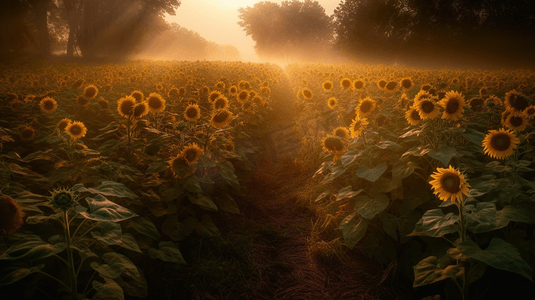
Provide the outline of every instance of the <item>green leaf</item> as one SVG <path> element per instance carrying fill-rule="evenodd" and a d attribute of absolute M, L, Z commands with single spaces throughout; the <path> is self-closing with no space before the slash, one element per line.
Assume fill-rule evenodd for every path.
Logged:
<path fill-rule="evenodd" d="M 468 128 L 462 135 L 466 140 L 480 147 L 481 147 L 483 139 L 485 138 L 485 134 L 476 130 L 475 130 Z"/>
<path fill-rule="evenodd" d="M 371 169 L 367 167 L 364 166 L 359 168 L 356 172 L 356 176 L 363 178 L 371 182 L 375 182 L 386 170 L 387 169 L 387 165 L 383 163 L 379 163 L 376 167 Z"/>
<path fill-rule="evenodd" d="M 325 184 L 338 177 L 343 174 L 346 170 L 347 169 L 340 164 L 336 164 L 338 165 L 334 165 L 331 169 L 331 173 L 327 174 L 322 181 L 321 184 Z"/>
<path fill-rule="evenodd" d="M 66 243 L 58 243 L 53 245 L 45 242 L 37 235 L 25 235 L 24 237 L 13 244 L 6 250 L 0 255 L 0 260 L 16 260 L 20 259 L 28 261 L 32 261 L 44 258 L 62 252 L 66 247 Z"/>
<path fill-rule="evenodd" d="M 137 232 L 149 237 L 155 240 L 159 240 L 160 239 L 160 235 L 157 228 L 156 227 L 150 218 L 146 217 L 138 217 L 140 218 L 135 218 L 131 219 L 129 225 L 137 231 Z"/>
<path fill-rule="evenodd" d="M 148 252 L 150 257 L 154 259 L 157 258 L 162 260 L 166 262 L 172 262 L 186 265 L 187 264 L 182 255 L 177 245 L 170 241 L 163 241 L 159 243 L 159 249 L 150 248 Z"/>
<path fill-rule="evenodd" d="M 0 279 L 0 286 L 8 285 L 13 283 L 33 273 L 35 273 L 41 271 L 45 266 L 45 264 L 41 264 L 31 268 L 13 268 L 5 269 L 1 272 L 4 274 Z"/>
<path fill-rule="evenodd" d="M 169 168 L 169 163 L 163 160 L 159 160 L 159 161 L 152 162 L 148 167 L 144 174 L 148 174 L 157 173 L 164 171 Z"/>
<path fill-rule="evenodd" d="M 181 222 L 178 221 L 178 216 L 174 215 L 167 216 L 162 225 L 162 232 L 167 235 L 172 239 L 176 241 L 179 241 L 190 235 L 195 229 L 198 223 L 197 217 L 191 216 L 187 218 Z"/>
<path fill-rule="evenodd" d="M 322 193 L 316 198 L 314 202 L 319 202 L 329 196 L 330 196 L 331 193 L 330 190 L 328 190 Z"/>
<path fill-rule="evenodd" d="M 474 233 L 482 233 L 491 231 L 497 229 L 497 214 L 496 207 L 494 203 L 486 202 L 479 202 L 474 205 L 470 204 L 464 206 L 465 218 L 465 225 L 468 230 Z"/>
<path fill-rule="evenodd" d="M 220 232 L 219 230 L 213 222 L 211 217 L 210 216 L 206 214 L 202 216 L 201 222 L 198 223 L 195 229 L 198 234 L 204 237 L 218 237 L 220 236 Z"/>
<path fill-rule="evenodd" d="M 54 150 L 50 149 L 49 149 L 45 151 L 44 152 L 39 150 L 39 151 L 32 153 L 28 155 L 23 158 L 23 161 L 28 162 L 41 159 L 44 160 L 53 160 L 52 156 L 47 153 L 49 153 Z"/>
<path fill-rule="evenodd" d="M 237 204 L 231 196 L 226 193 L 219 197 L 214 197 L 213 200 L 221 210 L 232 213 L 239 214 L 241 213 Z"/>
<path fill-rule="evenodd" d="M 535 219 L 532 210 L 527 209 L 523 208 L 518 208 L 511 205 L 507 205 L 501 210 L 497 211 L 497 228 L 495 229 L 500 229 L 508 225 L 510 221 L 516 222 L 520 222 L 524 223 L 533 224 Z"/>
<path fill-rule="evenodd" d="M 400 160 L 392 167 L 392 179 L 395 180 L 400 180 L 407 177 L 411 175 L 416 168 L 418 167 L 416 163 L 412 161 L 407 161 L 407 162 Z"/>
<path fill-rule="evenodd" d="M 440 208 L 426 211 L 420 220 L 416 224 L 414 231 L 409 236 L 420 236 L 425 235 L 433 237 L 441 237 L 445 235 L 450 233 L 457 232 L 457 227 L 454 225 L 459 221 L 459 216 L 453 213 L 449 213 L 445 216 Z"/>
<path fill-rule="evenodd" d="M 337 200 L 338 201 L 349 198 L 353 197 L 361 193 L 365 189 L 361 189 L 357 191 L 353 191 L 351 185 L 349 185 L 339 190 L 336 201 Z"/>
<path fill-rule="evenodd" d="M 383 227 L 384 231 L 396 241 L 403 243 L 408 241 L 411 238 L 407 236 L 413 229 L 414 225 L 414 218 L 412 214 L 409 214 L 409 216 L 402 216 L 398 217 L 390 213 L 386 213 L 383 218 Z"/>
<path fill-rule="evenodd" d="M 430 256 L 420 261 L 417 265 L 413 267 L 414 271 L 414 277 L 415 277 L 413 285 L 414 288 L 425 285 L 440 281 L 449 278 L 456 278 L 464 273 L 464 268 L 457 265 L 448 265 L 444 266 L 435 256 Z"/>
<path fill-rule="evenodd" d="M 402 147 L 398 144 L 394 142 L 386 140 L 384 140 L 380 142 L 375 146 L 381 149 L 387 149 L 396 150 L 401 148 Z"/>
<path fill-rule="evenodd" d="M 50 218 L 50 216 L 41 215 L 37 215 L 35 216 L 31 216 L 26 219 L 26 223 L 29 224 L 42 224 L 48 222 L 48 221 Z"/>
<path fill-rule="evenodd" d="M 503 240 L 499 238 L 492 238 L 488 247 L 484 250 L 480 249 L 478 245 L 474 242 L 469 240 L 462 243 L 458 246 L 459 250 L 465 255 L 469 257 L 485 263 L 497 269 L 503 270 L 519 274 L 532 281 L 533 271 L 531 267 L 522 259 L 517 248 Z"/>
<path fill-rule="evenodd" d="M 135 199 L 139 198 L 135 193 L 123 184 L 111 181 L 103 181 L 99 187 L 93 188 L 88 188 L 88 192 L 89 191 L 93 193 L 109 197 L 119 197 Z"/>
<path fill-rule="evenodd" d="M 202 193 L 202 189 L 197 179 L 193 177 L 191 177 L 189 178 L 183 182 L 183 185 L 186 190 L 193 193 Z"/>
<path fill-rule="evenodd" d="M 188 195 L 188 199 L 189 199 L 191 203 L 196 204 L 202 208 L 203 209 L 211 211 L 216 211 L 219 209 L 218 208 L 211 198 L 201 193 L 198 193 L 196 198 L 194 195 L 190 194 Z"/>
<path fill-rule="evenodd" d="M 87 219 L 98 221 L 107 221 L 118 222 L 129 219 L 138 215 L 128 209 L 117 204 L 109 200 L 102 195 L 98 194 L 94 198 L 86 197 L 86 201 L 88 202 L 91 213 L 84 212 L 80 212 L 80 214 Z"/>
<path fill-rule="evenodd" d="M 367 230 L 368 226 L 368 222 L 366 219 L 358 217 L 355 213 L 353 213 L 342 220 L 339 227 L 342 232 L 345 244 L 352 248 L 363 238 Z"/>
<path fill-rule="evenodd" d="M 341 157 L 341 162 L 344 167 L 346 167 L 348 166 L 355 161 L 355 159 L 361 156 L 362 155 L 362 151 L 357 154 L 356 155 L 354 151 L 346 151 Z"/>
<path fill-rule="evenodd" d="M 96 281 L 92 281 L 92 287 L 98 292 L 93 297 L 93 299 L 105 299 L 124 300 L 124 294 L 122 288 L 112 279 L 104 277 L 105 283 L 103 283 Z"/>
<path fill-rule="evenodd" d="M 457 153 L 456 149 L 448 146 L 442 146 L 438 151 L 433 149 L 430 149 L 428 155 L 433 158 L 439 161 L 446 167 L 448 167 L 450 161 Z"/>
<path fill-rule="evenodd" d="M 387 208 L 390 202 L 390 198 L 384 194 L 377 194 L 374 199 L 367 196 L 363 195 L 356 198 L 355 205 L 354 207 L 358 214 L 367 219 L 373 219 L 376 215 L 380 213 Z"/>
<path fill-rule="evenodd" d="M 121 238 L 120 242 L 118 245 L 126 249 L 128 249 L 139 253 L 143 253 L 142 252 L 137 242 L 133 236 L 129 233 L 124 233 Z"/>

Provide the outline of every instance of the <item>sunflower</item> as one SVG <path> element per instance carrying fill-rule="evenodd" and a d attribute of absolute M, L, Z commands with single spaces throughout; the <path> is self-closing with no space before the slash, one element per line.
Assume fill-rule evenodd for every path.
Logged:
<path fill-rule="evenodd" d="M 404 78 L 402 79 L 401 79 L 399 84 L 402 89 L 406 92 L 411 90 L 414 86 L 414 84 L 411 78 Z"/>
<path fill-rule="evenodd" d="M 145 101 L 137 104 L 136 104 L 133 110 L 133 114 L 134 118 L 141 118 L 145 116 L 149 113 L 149 105 Z"/>
<path fill-rule="evenodd" d="M 396 91 L 398 87 L 398 83 L 394 81 L 391 81 L 387 83 L 384 88 L 385 91 L 391 93 L 396 92 Z"/>
<path fill-rule="evenodd" d="M 219 81 L 219 82 L 216 83 L 215 88 L 218 89 L 225 89 L 226 86 L 224 82 Z"/>
<path fill-rule="evenodd" d="M 342 80 L 341 78 L 340 84 L 341 88 L 345 90 L 347 90 L 351 88 L 352 87 L 352 83 L 351 80 L 347 78 L 343 78 Z"/>
<path fill-rule="evenodd" d="M 330 81 L 325 81 L 324 83 L 323 81 L 322 87 L 325 92 L 329 92 L 331 91 L 333 87 L 333 83 Z"/>
<path fill-rule="evenodd" d="M 491 106 L 496 106 L 494 105 L 503 106 L 503 102 L 499 98 L 494 95 L 489 96 L 485 101 L 485 104 L 490 107 Z M 492 103 L 494 104 L 489 104 Z"/>
<path fill-rule="evenodd" d="M 26 141 L 30 141 L 34 139 L 36 135 L 36 131 L 31 127 L 29 126 L 25 126 L 19 133 L 21 140 Z"/>
<path fill-rule="evenodd" d="M 433 86 L 431 84 L 427 83 L 425 84 L 423 84 L 420 89 L 426 91 L 427 91 L 431 90 Z"/>
<path fill-rule="evenodd" d="M 410 109 L 406 111 L 405 116 L 405 117 L 407 121 L 410 125 L 416 125 L 420 123 L 421 122 L 421 118 L 419 112 L 418 114 L 418 110 L 413 107 L 410 108 Z"/>
<path fill-rule="evenodd" d="M 514 113 L 509 114 L 505 122 L 505 126 L 515 131 L 516 132 L 520 132 L 526 129 L 526 128 L 528 124 L 528 119 L 527 115 L 523 113 L 519 113 L 515 111 Z"/>
<path fill-rule="evenodd" d="M 235 86 L 231 86 L 229 89 L 229 94 L 233 96 L 236 96 L 238 92 L 238 88 Z"/>
<path fill-rule="evenodd" d="M 126 118 L 129 118 L 133 112 L 133 109 L 135 105 L 136 101 L 134 97 L 132 96 L 127 96 L 120 99 L 119 98 L 117 110 L 120 115 Z"/>
<path fill-rule="evenodd" d="M 243 90 L 239 92 L 237 96 L 238 101 L 243 102 L 247 101 L 248 100 L 250 96 L 249 92 L 245 91 L 247 90 Z"/>
<path fill-rule="evenodd" d="M 179 96 L 178 88 L 174 87 L 172 87 L 168 92 L 168 94 L 167 94 L 169 98 L 174 98 Z"/>
<path fill-rule="evenodd" d="M 463 115 L 465 102 L 464 96 L 462 96 L 462 93 L 456 92 L 452 90 L 452 91 L 446 93 L 445 96 L 439 103 L 444 109 L 442 117 L 444 119 L 452 120 L 456 120 L 460 119 Z"/>
<path fill-rule="evenodd" d="M 486 87 L 482 87 L 479 91 L 480 98 L 481 97 L 483 97 L 488 95 L 488 88 Z"/>
<path fill-rule="evenodd" d="M 336 136 L 340 137 L 344 139 L 348 139 L 350 136 L 348 129 L 344 127 L 338 127 L 333 130 L 333 135 Z"/>
<path fill-rule="evenodd" d="M 350 123 L 350 130 L 351 136 L 352 138 L 356 138 L 359 137 L 364 129 L 369 123 L 367 119 L 368 118 L 361 118 L 358 116 L 356 116 L 354 120 L 353 118 L 351 125 Z"/>
<path fill-rule="evenodd" d="M 434 179 L 429 182 L 434 190 L 434 194 L 437 195 L 440 200 L 445 201 L 450 200 L 455 203 L 459 203 L 460 204 L 463 199 L 463 195 L 468 196 L 470 186 L 467 182 L 464 175 L 459 171 L 451 166 L 447 168 L 437 168 L 437 171 L 430 176 Z"/>
<path fill-rule="evenodd" d="M 228 108 L 229 104 L 229 102 L 226 97 L 223 96 L 219 96 L 213 103 L 212 101 L 212 106 L 214 110 L 220 109 L 224 109 Z"/>
<path fill-rule="evenodd" d="M 506 93 L 505 100 L 505 106 L 508 108 L 512 108 L 517 111 L 522 111 L 528 107 L 530 105 L 526 97 L 520 93 L 513 89 L 513 90 L 510 91 Z"/>
<path fill-rule="evenodd" d="M 24 214 L 21 209 L 17 202 L 10 197 L 6 195 L 0 195 L 0 236 L 9 235 L 13 234 L 22 227 Z"/>
<path fill-rule="evenodd" d="M 185 95 L 187 91 L 185 87 L 180 87 L 178 90 L 178 94 L 179 96 L 183 96 Z M 209 92 L 209 87 L 208 90 Z"/>
<path fill-rule="evenodd" d="M 78 99 L 76 99 L 79 105 L 84 107 L 88 105 L 90 101 L 90 99 L 86 98 L 82 95 L 78 97 L 76 98 Z"/>
<path fill-rule="evenodd" d="M 98 100 L 98 104 L 100 105 L 101 109 L 108 109 L 109 107 L 109 102 L 102 97 L 101 96 Z"/>
<path fill-rule="evenodd" d="M 353 87 L 354 89 L 359 91 L 364 89 L 365 85 L 366 85 L 364 81 L 359 79 L 358 79 L 353 82 Z"/>
<path fill-rule="evenodd" d="M 82 122 L 76 121 L 75 121 L 65 126 L 65 131 L 71 138 L 76 139 L 86 136 L 87 130 L 85 126 Z"/>
<path fill-rule="evenodd" d="M 130 96 L 134 98 L 136 102 L 142 102 L 144 99 L 144 94 L 140 91 L 136 90 L 132 92 Z"/>
<path fill-rule="evenodd" d="M 149 108 L 149 111 L 153 113 L 157 113 L 161 112 L 165 110 L 165 101 L 160 94 L 156 93 L 151 93 L 147 99 L 147 103 Z"/>
<path fill-rule="evenodd" d="M 163 89 L 163 85 L 161 83 L 157 83 L 159 84 L 155 84 L 157 85 L 155 86 L 158 91 L 162 90 Z"/>
<path fill-rule="evenodd" d="M 174 176 L 181 179 L 186 177 L 190 175 L 195 171 L 194 167 L 189 165 L 184 157 L 180 154 L 175 157 L 169 160 L 168 162 L 170 166 L 170 168 Z"/>
<path fill-rule="evenodd" d="M 361 99 L 357 107 L 356 106 L 356 111 L 357 115 L 362 116 L 367 116 L 371 114 L 374 110 L 376 106 L 376 102 L 370 98 L 368 97 L 363 98 L 365 99 Z"/>
<path fill-rule="evenodd" d="M 220 129 L 226 126 L 230 123 L 233 113 L 225 109 L 221 110 L 218 110 L 213 113 L 210 121 L 212 126 L 216 128 Z"/>
<path fill-rule="evenodd" d="M 194 122 L 201 117 L 201 112 L 199 106 L 196 104 L 191 104 L 187 106 L 184 112 L 184 117 L 189 121 Z"/>
<path fill-rule="evenodd" d="M 67 118 L 64 118 L 57 123 L 56 130 L 61 131 L 65 129 L 71 122 L 72 124 L 72 120 Z"/>
<path fill-rule="evenodd" d="M 375 120 L 376 125 L 380 127 L 384 127 L 388 125 L 389 123 L 389 117 L 384 114 L 380 113 L 381 114 L 378 114 Z"/>
<path fill-rule="evenodd" d="M 323 151 L 335 154 L 341 154 L 345 153 L 346 149 L 346 148 L 343 141 L 340 137 L 336 136 L 329 136 L 322 140 Z"/>
<path fill-rule="evenodd" d="M 189 143 L 183 150 L 183 151 L 178 155 L 183 157 L 188 165 L 191 166 L 197 163 L 198 159 L 199 159 L 200 155 L 202 155 L 204 151 L 201 149 L 197 143 Z"/>
<path fill-rule="evenodd" d="M 482 145 L 484 149 L 484 153 L 489 155 L 490 157 L 498 159 L 503 159 L 508 157 L 513 154 L 513 153 L 520 141 L 515 135 L 513 131 L 506 129 L 501 129 L 499 130 L 490 130 L 483 140 Z"/>
<path fill-rule="evenodd" d="M 91 85 L 86 86 L 82 94 L 83 97 L 90 100 L 95 98 L 96 97 L 98 93 L 98 89 L 95 85 L 91 84 Z"/>
<path fill-rule="evenodd" d="M 413 106 L 418 112 L 420 116 L 421 119 L 433 119 L 437 117 L 439 113 L 439 110 L 435 102 L 430 98 L 423 98 L 420 100 L 415 102 Z"/>
<path fill-rule="evenodd" d="M 468 107 L 475 111 L 480 110 L 485 102 L 482 97 L 474 97 L 468 100 Z"/>
<path fill-rule="evenodd" d="M 338 101 L 335 97 L 331 97 L 327 100 L 327 104 L 329 108 L 333 109 L 337 106 L 338 102 Z"/>
<path fill-rule="evenodd" d="M 535 105 L 531 105 L 527 107 L 524 111 L 524 112 L 529 119 L 533 118 L 535 115 Z"/>
<path fill-rule="evenodd" d="M 379 89 L 383 90 L 387 84 L 387 81 L 383 79 L 381 79 L 377 81 L 377 85 L 379 88 Z"/>
<path fill-rule="evenodd" d="M 414 98 L 414 102 L 420 101 L 422 99 L 427 98 L 431 98 L 433 97 L 429 92 L 424 90 L 420 90 L 415 96 Z"/>
<path fill-rule="evenodd" d="M 311 90 L 307 88 L 304 88 L 301 92 L 302 96 L 306 99 L 311 100 L 313 97 L 314 96 Z"/>
<path fill-rule="evenodd" d="M 249 82 L 245 80 L 241 80 L 238 84 L 238 88 L 241 90 L 245 90 L 250 88 L 250 84 Z"/>
<path fill-rule="evenodd" d="M 74 84 L 75 87 L 77 88 L 81 88 L 83 86 L 84 80 L 85 79 L 78 79 Z"/>
<path fill-rule="evenodd" d="M 57 106 L 58 106 L 56 101 L 52 98 L 48 97 L 42 98 L 39 104 L 42 111 L 46 113 L 50 113 L 56 110 Z"/>
<path fill-rule="evenodd" d="M 271 93 L 271 89 L 268 87 L 263 87 L 260 89 L 260 93 L 264 95 L 270 95 Z"/>

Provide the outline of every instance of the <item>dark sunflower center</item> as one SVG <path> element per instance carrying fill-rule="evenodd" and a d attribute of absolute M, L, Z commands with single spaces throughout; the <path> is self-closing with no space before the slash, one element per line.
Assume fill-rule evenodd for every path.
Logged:
<path fill-rule="evenodd" d="M 86 93 L 86 97 L 89 97 L 90 98 L 95 96 L 96 94 L 96 90 L 93 88 L 91 88 L 87 90 Z"/>
<path fill-rule="evenodd" d="M 223 99 L 219 98 L 220 99 L 217 99 L 215 103 L 215 107 L 218 109 L 220 108 L 224 108 L 225 106 L 225 101 Z"/>
<path fill-rule="evenodd" d="M 363 87 L 363 83 L 362 81 L 358 81 L 354 83 L 355 88 L 358 89 L 362 89 Z"/>
<path fill-rule="evenodd" d="M 350 87 L 351 82 L 346 80 L 345 80 L 341 82 L 343 83 L 342 84 L 343 88 L 347 88 L 346 89 Z"/>
<path fill-rule="evenodd" d="M 149 106 L 155 109 L 157 109 L 161 108 L 162 104 L 162 103 L 159 98 L 154 97 L 152 98 L 150 98 L 148 102 Z"/>
<path fill-rule="evenodd" d="M 80 135 L 78 134 L 82 133 L 82 129 L 81 127 L 77 125 L 74 125 L 70 127 L 69 131 L 74 135 Z"/>
<path fill-rule="evenodd" d="M 511 101 L 512 107 L 513 107 L 517 110 L 522 111 L 529 106 L 529 103 L 522 97 L 514 96 L 516 97 L 512 97 Z"/>
<path fill-rule="evenodd" d="M 340 129 L 338 129 L 337 131 L 336 129 L 335 135 L 340 137 L 344 137 L 346 136 L 346 132 L 344 130 Z"/>
<path fill-rule="evenodd" d="M 507 150 L 510 146 L 511 144 L 511 140 L 509 135 L 504 133 L 500 133 L 498 134 L 497 134 L 492 138 L 490 143 L 492 148 L 498 151 L 503 151 Z"/>
<path fill-rule="evenodd" d="M 141 101 L 142 99 L 142 95 L 139 93 L 134 93 L 133 95 L 132 93 L 132 98 L 133 96 L 136 100 L 137 101 Z"/>
<path fill-rule="evenodd" d="M 475 98 L 470 101 L 470 104 L 473 109 L 474 108 L 480 107 L 484 102 L 485 101 L 481 98 Z"/>
<path fill-rule="evenodd" d="M 411 81 L 406 79 L 404 80 L 403 80 L 401 84 L 403 88 L 410 88 L 411 86 Z"/>
<path fill-rule="evenodd" d="M 372 104 L 368 101 L 366 101 L 361 104 L 360 110 L 362 113 L 366 113 L 370 111 L 372 107 Z"/>
<path fill-rule="evenodd" d="M 186 114 L 189 118 L 195 118 L 197 115 L 197 110 L 194 108 L 192 107 L 187 109 Z"/>
<path fill-rule="evenodd" d="M 333 106 L 334 105 L 336 104 L 336 101 L 334 100 L 329 100 L 329 105 Z"/>
<path fill-rule="evenodd" d="M 307 91 L 304 91 L 303 95 L 307 98 L 311 98 L 311 96 L 312 96 L 310 91 L 306 90 Z"/>
<path fill-rule="evenodd" d="M 197 151 L 194 149 L 189 149 L 186 151 L 185 158 L 186 160 L 190 162 L 194 161 L 197 157 Z"/>
<path fill-rule="evenodd" d="M 520 127 L 523 123 L 523 119 L 521 117 L 517 116 L 512 116 L 510 119 L 510 123 L 515 127 Z"/>
<path fill-rule="evenodd" d="M 224 112 L 220 112 L 214 116 L 214 121 L 218 123 L 221 123 L 226 121 L 228 117 L 228 116 L 227 112 L 223 111 Z"/>
<path fill-rule="evenodd" d="M 428 114 L 432 112 L 433 112 L 434 108 L 434 104 L 432 102 L 428 101 L 424 101 L 421 106 L 422 110 L 426 113 Z"/>
<path fill-rule="evenodd" d="M 240 100 L 244 100 L 247 99 L 248 94 L 246 93 L 248 92 L 241 92 L 239 95 Z"/>
<path fill-rule="evenodd" d="M 325 142 L 325 146 L 328 150 L 335 151 L 339 151 L 343 149 L 343 144 L 341 140 L 337 138 L 328 138 Z"/>
<path fill-rule="evenodd" d="M 459 103 L 457 99 L 450 99 L 447 104 L 446 107 L 445 111 L 449 114 L 453 114 L 457 112 L 459 108 Z"/>
<path fill-rule="evenodd" d="M 52 109 L 54 105 L 52 101 L 46 101 L 44 104 L 44 108 L 48 110 Z"/>
<path fill-rule="evenodd" d="M 23 138 L 28 139 L 32 137 L 33 135 L 33 131 L 28 129 L 27 129 L 23 131 L 21 135 L 22 135 Z"/>
<path fill-rule="evenodd" d="M 133 107 L 133 103 L 131 102 L 123 102 L 121 105 L 121 112 L 125 115 L 129 115 L 131 112 Z"/>
<path fill-rule="evenodd" d="M 139 117 L 137 116 L 141 116 L 144 113 L 146 109 L 145 105 L 141 104 L 139 105 L 137 105 L 134 110 L 134 116 Z"/>
<path fill-rule="evenodd" d="M 380 87 L 383 88 L 386 86 L 386 82 L 384 81 L 380 81 L 379 84 Z"/>
<path fill-rule="evenodd" d="M 441 181 L 441 187 L 447 192 L 452 193 L 456 193 L 460 191 L 460 178 L 458 175 L 454 174 L 449 174 L 445 176 L 444 176 Z"/>
<path fill-rule="evenodd" d="M 390 82 L 386 85 L 386 89 L 390 90 L 394 90 L 395 89 L 397 84 L 395 83 L 397 82 Z"/>
<path fill-rule="evenodd" d="M 332 84 L 330 82 L 326 82 L 325 84 L 324 82 L 324 88 L 328 90 L 330 90 L 332 88 Z"/>

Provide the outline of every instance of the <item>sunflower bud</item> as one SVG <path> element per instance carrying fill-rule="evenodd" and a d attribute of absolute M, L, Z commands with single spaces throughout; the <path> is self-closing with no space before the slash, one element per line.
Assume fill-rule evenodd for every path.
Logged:
<path fill-rule="evenodd" d="M 76 202 L 75 197 L 74 191 L 73 191 L 66 189 L 62 188 L 58 190 L 55 190 L 51 192 L 52 196 L 50 197 L 51 201 L 51 205 L 55 208 L 62 209 L 60 210 L 66 211 L 74 206 Z"/>

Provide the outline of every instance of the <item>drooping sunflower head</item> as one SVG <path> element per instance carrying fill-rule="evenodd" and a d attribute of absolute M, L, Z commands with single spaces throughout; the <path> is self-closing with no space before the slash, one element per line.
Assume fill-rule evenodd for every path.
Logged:
<path fill-rule="evenodd" d="M 341 78 L 340 85 L 343 90 L 347 90 L 351 89 L 352 85 L 352 83 L 350 79 L 348 78 L 343 78 L 342 80 Z"/>
<path fill-rule="evenodd" d="M 213 109 L 215 110 L 220 109 L 224 109 L 228 108 L 229 104 L 229 102 L 226 97 L 222 96 L 220 97 L 218 97 L 212 104 Z"/>
<path fill-rule="evenodd" d="M 183 179 L 184 178 L 190 175 L 195 171 L 195 167 L 189 165 L 184 157 L 180 154 L 175 157 L 171 158 L 168 162 L 170 168 L 174 176 L 175 177 Z"/>
<path fill-rule="evenodd" d="M 451 166 L 447 168 L 439 168 L 430 176 L 434 179 L 429 182 L 434 190 L 434 194 L 442 201 L 451 200 L 451 202 L 460 204 L 463 200 L 463 195 L 468 196 L 470 186 L 467 181 L 464 175 L 459 171 Z"/>
<path fill-rule="evenodd" d="M 338 102 L 338 101 L 335 97 L 331 97 L 327 100 L 327 104 L 329 108 L 333 109 L 337 106 Z"/>
<path fill-rule="evenodd" d="M 144 94 L 140 91 L 136 90 L 132 92 L 130 96 L 134 98 L 136 102 L 142 102 L 144 99 Z"/>
<path fill-rule="evenodd" d="M 101 96 L 98 100 L 98 103 L 102 110 L 103 109 L 108 109 L 109 107 L 109 102 L 102 97 Z"/>
<path fill-rule="evenodd" d="M 528 123 L 528 118 L 526 114 L 514 111 L 510 114 L 509 114 L 505 122 L 505 126 L 515 131 L 516 132 L 520 132 L 525 130 L 529 122 Z"/>
<path fill-rule="evenodd" d="M 372 114 L 376 106 L 376 102 L 372 99 L 368 97 L 363 98 L 365 99 L 361 99 L 357 107 L 356 106 L 356 111 L 357 115 L 364 117 L 369 115 Z"/>
<path fill-rule="evenodd" d="M 366 85 L 364 81 L 360 79 L 358 79 L 353 82 L 353 88 L 358 91 L 359 91 L 363 90 Z"/>
<path fill-rule="evenodd" d="M 338 127 L 333 130 L 333 135 L 344 139 L 348 139 L 350 136 L 349 130 L 345 127 Z"/>
<path fill-rule="evenodd" d="M 474 97 L 468 100 L 468 108 L 469 106 L 472 110 L 477 111 L 482 109 L 483 105 L 486 102 L 480 97 Z"/>
<path fill-rule="evenodd" d="M 86 86 L 82 94 L 83 97 L 90 100 L 95 98 L 96 97 L 98 93 L 98 89 L 95 85 L 91 84 L 87 86 Z"/>
<path fill-rule="evenodd" d="M 134 107 L 136 103 L 136 99 L 132 96 L 127 96 L 120 99 L 119 98 L 117 109 L 118 113 L 122 116 L 126 118 L 128 118 L 132 115 Z"/>
<path fill-rule="evenodd" d="M 185 160 L 188 165 L 191 166 L 197 163 L 197 162 L 199 158 L 203 153 L 204 152 L 202 148 L 201 149 L 197 143 L 189 143 L 183 150 L 180 154 Z"/>
<path fill-rule="evenodd" d="M 406 92 L 411 90 L 414 86 L 414 84 L 411 78 L 403 78 L 402 80 L 401 78 L 399 85 L 400 83 L 401 88 Z"/>
<path fill-rule="evenodd" d="M 412 107 L 408 109 L 405 114 L 405 117 L 407 121 L 410 125 L 416 125 L 420 123 L 422 119 L 421 118 L 419 113 L 418 110 L 413 107 Z"/>
<path fill-rule="evenodd" d="M 74 121 L 66 126 L 65 128 L 65 132 L 73 139 L 77 139 L 85 136 L 87 132 L 87 129 L 83 123 L 78 121 Z"/>
<path fill-rule="evenodd" d="M 439 113 L 439 110 L 435 102 L 432 98 L 429 98 L 425 97 L 427 98 L 422 98 L 414 103 L 413 107 L 417 110 L 419 114 L 421 119 L 433 119 L 437 117 Z"/>
<path fill-rule="evenodd" d="M 19 133 L 19 135 L 22 141 L 30 141 L 34 139 L 36 135 L 36 131 L 31 127 L 29 126 L 25 126 Z"/>
<path fill-rule="evenodd" d="M 496 130 L 490 130 L 483 140 L 482 145 L 484 149 L 484 153 L 488 155 L 493 158 L 500 159 L 504 159 L 512 155 L 520 141 L 511 130 L 503 129 Z"/>
<path fill-rule="evenodd" d="M 82 84 L 86 81 L 85 80 L 81 78 L 77 80 L 74 85 L 76 88 L 80 88 L 84 85 Z"/>
<path fill-rule="evenodd" d="M 330 81 L 325 81 L 324 83 L 323 81 L 322 87 L 325 92 L 329 92 L 331 91 L 333 87 L 333 83 Z"/>
<path fill-rule="evenodd" d="M 164 111 L 165 109 L 165 101 L 160 94 L 156 93 L 151 93 L 147 99 L 147 102 L 150 112 L 154 113 L 158 113 Z"/>
<path fill-rule="evenodd" d="M 201 114 L 201 112 L 199 106 L 196 104 L 191 104 L 187 106 L 184 112 L 184 116 L 186 119 L 187 120 L 191 122 L 194 122 L 200 118 Z"/>
<path fill-rule="evenodd" d="M 215 88 L 221 90 L 225 89 L 226 86 L 224 82 L 220 81 L 216 83 Z"/>
<path fill-rule="evenodd" d="M 350 128 L 350 133 L 352 138 L 356 138 L 360 136 L 365 128 L 369 123 L 367 118 L 361 118 L 357 115 L 352 121 L 349 128 Z"/>
<path fill-rule="evenodd" d="M 136 104 L 133 109 L 133 114 L 134 118 L 141 118 L 145 116 L 149 113 L 149 107 L 147 103 L 148 102 L 143 101 L 143 102 Z"/>
<path fill-rule="evenodd" d="M 311 100 L 313 97 L 314 96 L 311 90 L 307 88 L 304 88 L 301 92 L 302 96 L 306 99 Z"/>
<path fill-rule="evenodd" d="M 463 116 L 464 110 L 463 106 L 465 105 L 465 101 L 464 96 L 460 93 L 452 90 L 452 91 L 446 93 L 445 96 L 439 103 L 444 109 L 442 117 L 443 119 L 454 120 L 458 120 Z"/>
<path fill-rule="evenodd" d="M 58 106 L 56 101 L 52 98 L 48 97 L 42 98 L 39 104 L 42 111 L 46 113 L 51 113 L 56 110 L 57 106 Z"/>
<path fill-rule="evenodd" d="M 328 136 L 322 140 L 322 145 L 325 152 L 327 152 L 335 154 L 343 154 L 346 150 L 345 144 L 342 138 L 341 138 L 337 136 Z"/>
<path fill-rule="evenodd" d="M 80 96 L 76 98 L 78 99 L 76 99 L 79 105 L 83 107 L 87 106 L 90 102 L 90 99 L 88 98 L 83 97 L 83 95 Z"/>
<path fill-rule="evenodd" d="M 499 106 L 503 106 L 503 102 L 499 98 L 494 95 L 490 95 L 485 101 L 485 105 L 489 106 L 490 107 Z M 490 104 L 491 103 L 493 104 Z"/>
<path fill-rule="evenodd" d="M 17 202 L 10 197 L 6 195 L 0 195 L 0 236 L 9 235 L 13 234 L 22 227 L 24 214 L 21 209 Z"/>
<path fill-rule="evenodd" d="M 484 97 L 488 95 L 488 88 L 485 86 L 479 89 L 479 95 L 480 97 Z"/>
<path fill-rule="evenodd" d="M 49 197 L 50 203 L 54 208 L 59 209 L 66 211 L 72 208 L 76 205 L 78 196 L 74 190 L 63 188 L 59 189 L 55 189 L 49 193 L 52 195 Z"/>
<path fill-rule="evenodd" d="M 507 108 L 511 108 L 517 111 L 522 111 L 527 108 L 530 104 L 527 98 L 522 94 L 514 89 L 506 93 L 505 100 L 505 105 Z"/>
<path fill-rule="evenodd" d="M 57 123 L 56 130 L 61 131 L 63 131 L 71 122 L 72 124 L 72 120 L 67 118 L 64 118 Z"/>
<path fill-rule="evenodd" d="M 232 118 L 233 113 L 228 110 L 224 109 L 220 110 L 218 110 L 213 112 L 210 123 L 214 127 L 219 129 L 223 128 L 229 124 Z"/>
<path fill-rule="evenodd" d="M 535 115 L 535 105 L 531 105 L 527 107 L 524 111 L 524 112 L 529 119 L 533 118 Z"/>

